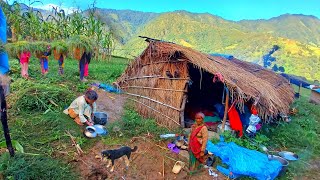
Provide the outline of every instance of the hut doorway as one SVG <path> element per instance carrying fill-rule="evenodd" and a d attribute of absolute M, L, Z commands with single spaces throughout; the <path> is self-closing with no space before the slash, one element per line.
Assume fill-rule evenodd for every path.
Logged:
<path fill-rule="evenodd" d="M 190 127 L 194 122 L 194 117 L 197 112 L 203 112 L 209 120 L 216 122 L 216 121 L 221 120 L 221 118 L 217 109 L 224 110 L 224 106 L 222 105 L 224 102 L 223 98 L 224 84 L 221 82 L 217 82 L 213 83 L 214 75 L 200 69 L 189 63 L 188 68 L 189 74 L 191 81 L 188 86 L 187 99 L 185 106 L 184 119 L 185 127 Z M 218 123 L 213 123 L 216 124 Z"/>

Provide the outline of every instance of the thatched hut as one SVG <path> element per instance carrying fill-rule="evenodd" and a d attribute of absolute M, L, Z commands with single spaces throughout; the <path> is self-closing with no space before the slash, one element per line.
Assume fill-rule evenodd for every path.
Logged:
<path fill-rule="evenodd" d="M 178 126 L 184 126 L 185 110 L 190 106 L 212 106 L 216 102 L 224 102 L 224 89 L 228 87 L 231 103 L 236 104 L 238 109 L 243 109 L 245 103 L 249 103 L 254 104 L 257 108 L 260 117 L 266 121 L 270 117 L 275 117 L 281 114 L 287 114 L 290 106 L 294 99 L 294 91 L 286 79 L 277 74 L 258 65 L 249 63 L 236 59 L 228 60 L 222 57 L 208 55 L 176 44 L 150 39 L 146 39 L 149 44 L 142 54 L 133 61 L 118 80 L 117 82 L 120 87 L 129 97 L 135 104 L 137 111 L 145 117 L 151 117 L 156 119 L 157 123 L 170 128 Z M 223 81 L 213 83 L 213 77 L 219 77 Z"/>

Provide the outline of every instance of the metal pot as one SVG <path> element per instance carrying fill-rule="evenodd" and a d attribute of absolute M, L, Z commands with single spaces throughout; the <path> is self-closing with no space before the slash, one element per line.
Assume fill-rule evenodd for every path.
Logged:
<path fill-rule="evenodd" d="M 280 157 L 281 155 L 282 158 L 286 158 L 285 159 L 290 161 L 294 161 L 299 159 L 298 155 L 292 152 L 286 151 L 282 151 L 278 153 Z"/>
<path fill-rule="evenodd" d="M 91 126 L 87 126 L 85 132 L 84 130 L 84 135 L 89 138 L 93 138 L 97 136 L 96 130 L 95 127 Z"/>
<path fill-rule="evenodd" d="M 105 125 L 107 122 L 108 118 L 108 114 L 104 112 L 95 112 L 94 115 L 94 123 L 96 124 Z"/>
<path fill-rule="evenodd" d="M 229 123 L 227 121 L 224 128 L 224 131 L 231 131 L 232 130 Z M 222 132 L 222 123 L 218 125 L 217 128 L 217 133 L 218 133 Z"/>

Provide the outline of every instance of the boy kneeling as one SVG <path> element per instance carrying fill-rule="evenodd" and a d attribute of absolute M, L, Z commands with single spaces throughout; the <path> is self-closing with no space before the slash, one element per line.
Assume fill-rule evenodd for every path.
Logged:
<path fill-rule="evenodd" d="M 86 124 L 89 126 L 90 126 L 94 125 L 93 120 L 94 112 L 96 112 L 96 104 L 95 102 L 98 98 L 98 96 L 96 92 L 92 90 L 88 90 L 85 94 L 75 99 L 68 108 L 63 111 L 66 114 L 73 118 L 74 120 L 77 124 L 82 126 L 82 125 Z"/>

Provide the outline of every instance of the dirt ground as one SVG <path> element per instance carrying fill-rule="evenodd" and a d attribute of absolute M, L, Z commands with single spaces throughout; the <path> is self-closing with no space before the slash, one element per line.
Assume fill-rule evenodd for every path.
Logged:
<path fill-rule="evenodd" d="M 207 169 L 194 175 L 188 175 L 187 164 L 188 164 L 187 153 L 185 150 L 183 154 L 175 154 L 167 150 L 165 142 L 156 143 L 147 138 L 133 138 L 128 146 L 132 147 L 137 146 L 138 150 L 131 155 L 130 162 L 130 166 L 127 170 L 125 167 L 125 163 L 123 159 L 119 159 L 115 161 L 115 170 L 111 173 L 109 168 L 106 167 L 107 163 L 99 159 L 100 153 L 102 150 L 109 149 L 115 149 L 120 146 L 107 146 L 100 142 L 97 143 L 94 147 L 81 157 L 78 157 L 76 162 L 74 162 L 79 169 L 82 178 L 90 180 L 109 179 L 121 179 L 125 180 L 138 179 L 152 180 L 169 179 L 187 179 L 194 180 L 198 179 L 205 180 L 214 179 L 213 176 L 209 176 Z M 177 174 L 172 173 L 172 169 L 177 159 L 186 163 L 186 167 Z M 218 179 L 226 179 L 220 173 Z"/>
<path fill-rule="evenodd" d="M 115 179 L 120 179 L 124 180 L 137 179 L 155 180 L 162 179 L 201 179 L 205 180 L 208 179 L 212 180 L 214 176 L 209 176 L 207 169 L 192 176 L 188 175 L 188 171 L 187 167 L 188 163 L 188 155 L 187 151 L 183 151 L 179 154 L 175 154 L 169 151 L 166 147 L 166 142 L 161 142 L 157 143 L 148 137 L 139 137 L 129 140 L 127 145 L 131 147 L 137 146 L 138 150 L 131 155 L 130 162 L 130 167 L 126 170 L 124 160 L 120 159 L 115 161 L 115 170 L 111 173 L 105 162 L 99 159 L 101 151 L 108 149 L 115 149 L 121 146 L 110 146 L 106 145 L 101 142 L 97 142 L 94 147 L 93 147 L 81 156 L 76 156 L 70 163 L 77 167 L 81 175 L 82 179 L 94 180 Z M 96 103 L 99 111 L 107 112 L 109 116 L 108 123 L 111 123 L 120 119 L 123 112 L 123 107 L 126 100 L 125 96 L 117 94 L 109 93 L 100 89 L 97 90 L 99 97 Z M 172 169 L 177 159 L 186 163 L 186 167 L 181 170 L 179 174 L 172 173 Z M 217 179 L 225 179 L 221 174 Z"/>
<path fill-rule="evenodd" d="M 96 100 L 97 107 L 97 111 L 106 112 L 107 112 L 108 116 L 108 123 L 111 123 L 115 121 L 120 119 L 123 111 L 123 107 L 126 100 L 126 97 L 120 94 L 110 93 L 106 91 L 99 89 L 95 91 L 97 91 L 99 97 L 97 101 Z"/>

